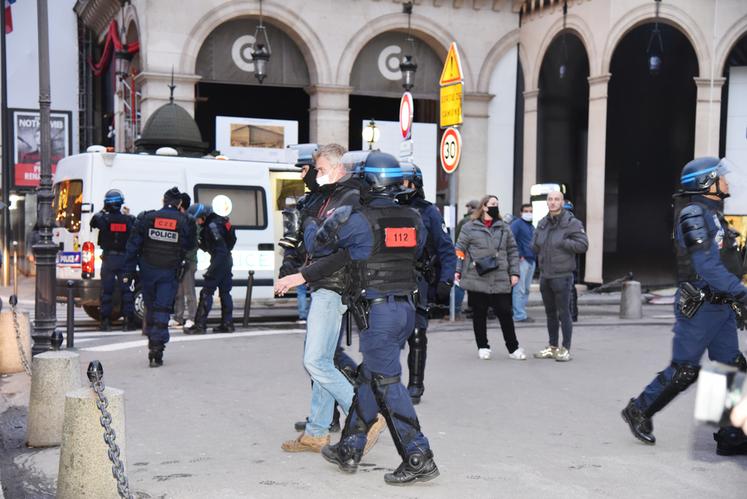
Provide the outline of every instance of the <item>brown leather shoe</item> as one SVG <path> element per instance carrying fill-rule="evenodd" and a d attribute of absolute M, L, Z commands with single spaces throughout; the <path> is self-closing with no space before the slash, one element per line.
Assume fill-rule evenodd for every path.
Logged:
<path fill-rule="evenodd" d="M 382 433 L 386 426 L 386 420 L 381 414 L 377 414 L 377 420 L 373 423 L 371 427 L 367 433 L 367 438 L 363 453 L 365 456 L 370 450 L 377 442 L 381 433 Z"/>
<path fill-rule="evenodd" d="M 309 435 L 304 432 L 300 434 L 297 439 L 284 442 L 281 446 L 282 450 L 289 452 L 312 452 L 319 453 L 324 446 L 330 444 L 330 436 L 326 435 L 322 437 L 316 437 Z"/>

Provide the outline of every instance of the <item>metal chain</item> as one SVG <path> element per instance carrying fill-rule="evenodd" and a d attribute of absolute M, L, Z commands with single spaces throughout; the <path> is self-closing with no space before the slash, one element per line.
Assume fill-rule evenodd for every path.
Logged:
<path fill-rule="evenodd" d="M 100 422 L 104 430 L 104 440 L 108 446 L 108 455 L 109 459 L 112 463 L 112 473 L 117 482 L 117 488 L 120 497 L 126 499 L 134 499 L 134 496 L 130 493 L 128 480 L 125 473 L 124 465 L 120 459 L 120 451 L 119 446 L 115 443 L 116 435 L 115 430 L 111 427 L 112 419 L 111 415 L 107 410 L 109 402 L 104 393 L 104 387 L 103 379 L 91 380 L 91 386 L 97 396 L 96 405 L 101 413 Z"/>
<path fill-rule="evenodd" d="M 23 347 L 23 344 L 20 333 L 20 326 L 18 320 L 16 308 L 17 303 L 17 299 L 15 295 L 12 295 L 9 300 L 11 308 L 15 333 L 20 360 L 26 374 L 31 376 L 31 368 Z"/>

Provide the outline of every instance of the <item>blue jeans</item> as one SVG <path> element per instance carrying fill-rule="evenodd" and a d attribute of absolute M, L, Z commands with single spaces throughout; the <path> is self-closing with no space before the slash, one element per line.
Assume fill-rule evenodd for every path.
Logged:
<path fill-rule="evenodd" d="M 455 284 L 454 288 L 455 310 L 456 315 L 461 312 L 465 294 L 465 290 L 461 287 Z"/>
<path fill-rule="evenodd" d="M 297 306 L 298 316 L 299 320 L 306 320 L 308 316 L 307 286 L 305 284 L 301 284 L 296 288 L 297 294 Z"/>
<path fill-rule="evenodd" d="M 305 432 L 314 437 L 326 435 L 331 424 L 335 400 L 342 409 L 347 414 L 351 405 L 354 391 L 352 385 L 334 365 L 334 357 L 339 341 L 342 316 L 346 309 L 341 300 L 341 296 L 335 292 L 325 289 L 320 289 L 313 292 L 307 322 L 307 330 L 304 351 L 304 366 L 313 381 L 310 413 Z"/>
<path fill-rule="evenodd" d="M 520 264 L 520 274 L 518 283 L 513 287 L 512 292 L 513 317 L 514 321 L 522 321 L 527 319 L 526 307 L 530 292 L 530 288 L 535 268 L 535 262 L 530 262 L 525 259 L 521 259 Z"/>

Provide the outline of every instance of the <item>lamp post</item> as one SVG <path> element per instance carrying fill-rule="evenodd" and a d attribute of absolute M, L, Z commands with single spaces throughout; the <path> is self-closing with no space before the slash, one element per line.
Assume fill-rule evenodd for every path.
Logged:
<path fill-rule="evenodd" d="M 663 63 L 662 57 L 664 49 L 663 45 L 663 41 L 659 27 L 659 16 L 660 0 L 655 0 L 655 21 L 648 44 L 646 52 L 649 72 L 653 76 L 657 76 L 661 71 Z"/>
<path fill-rule="evenodd" d="M 380 131 L 376 124 L 374 119 L 371 119 L 366 127 L 363 128 L 362 133 L 362 137 L 364 141 L 368 143 L 368 150 L 372 150 L 374 143 L 378 142 L 380 135 Z"/>
<path fill-rule="evenodd" d="M 563 20 L 562 37 L 561 41 L 562 45 L 562 52 L 563 50 L 562 58 L 563 58 L 559 67 L 559 77 L 562 81 L 567 74 L 568 58 L 566 39 L 567 33 L 566 29 L 567 13 L 567 0 L 565 0 L 563 6 Z"/>
<path fill-rule="evenodd" d="M 400 70 L 403 76 L 403 81 L 402 85 L 406 91 L 410 91 L 414 86 L 414 77 L 417 70 L 417 65 L 414 58 L 414 40 L 411 35 L 411 18 L 413 6 L 413 1 L 408 1 L 403 3 L 403 13 L 407 14 L 408 18 L 407 38 L 406 41 L 409 42 L 410 53 L 404 55 L 399 67 Z"/>
<path fill-rule="evenodd" d="M 40 183 L 37 189 L 37 220 L 41 240 L 33 246 L 37 269 L 35 295 L 35 315 L 33 336 L 34 344 L 31 353 L 36 354 L 52 349 L 59 349 L 62 343 L 62 334 L 55 331 L 56 321 L 56 295 L 55 291 L 56 279 L 55 257 L 58 249 L 52 240 L 52 202 L 53 198 L 51 165 L 50 88 L 49 34 L 47 0 L 37 0 L 39 75 L 40 136 L 41 148 L 41 168 Z"/>
<path fill-rule="evenodd" d="M 254 63 L 254 75 L 261 85 L 267 74 L 267 65 L 271 56 L 271 48 L 269 39 L 263 22 L 262 7 L 262 0 L 259 0 L 259 23 L 255 31 L 255 36 L 254 47 L 251 55 Z"/>

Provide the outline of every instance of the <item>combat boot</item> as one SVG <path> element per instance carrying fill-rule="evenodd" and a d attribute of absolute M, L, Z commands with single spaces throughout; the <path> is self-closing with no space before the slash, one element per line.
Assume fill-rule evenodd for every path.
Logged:
<path fill-rule="evenodd" d="M 653 424 L 651 419 L 644 416 L 642 412 L 635 404 L 634 399 L 631 399 L 628 405 L 621 412 L 622 417 L 628 424 L 633 435 L 638 439 L 647 444 L 653 445 L 656 441 L 655 437 L 653 434 Z"/>
<path fill-rule="evenodd" d="M 108 318 L 103 318 L 102 317 L 100 326 L 102 331 L 108 332 L 111 331 L 111 320 L 107 317 Z"/>
<path fill-rule="evenodd" d="M 433 452 L 429 449 L 422 453 L 416 453 L 408 456 L 393 473 L 385 474 L 385 482 L 390 485 L 406 485 L 411 483 L 428 481 L 438 477 L 440 473 L 433 459 Z"/>
<path fill-rule="evenodd" d="M 148 356 L 149 362 L 149 367 L 154 368 L 163 366 L 163 358 L 164 346 L 156 343 L 149 343 L 149 352 Z"/>
<path fill-rule="evenodd" d="M 747 454 L 747 437 L 741 429 L 729 426 L 729 427 L 721 428 L 718 432 L 713 434 L 714 439 L 717 443 L 716 454 L 723 456 L 742 455 Z"/>
<path fill-rule="evenodd" d="M 424 392 L 424 386 L 410 385 L 407 389 L 412 401 L 412 405 L 418 405 L 420 402 Z"/>
<path fill-rule="evenodd" d="M 321 453 L 325 460 L 331 463 L 336 464 L 341 471 L 351 474 L 356 473 L 364 451 L 345 444 L 344 437 L 339 443 L 328 445 L 322 448 Z"/>
<path fill-rule="evenodd" d="M 127 317 L 123 322 L 122 327 L 122 331 L 124 332 L 137 330 L 139 327 L 134 317 Z"/>
<path fill-rule="evenodd" d="M 235 329 L 234 325 L 231 323 L 223 323 L 219 326 L 213 328 L 213 332 L 216 333 L 232 333 L 236 330 Z"/>

